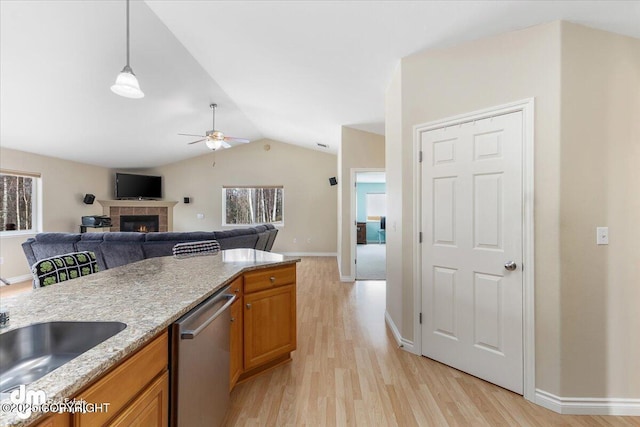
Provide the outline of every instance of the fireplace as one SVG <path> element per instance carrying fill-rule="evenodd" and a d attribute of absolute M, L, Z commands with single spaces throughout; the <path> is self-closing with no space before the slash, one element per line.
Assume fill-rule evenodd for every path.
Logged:
<path fill-rule="evenodd" d="M 129 232 L 159 232 L 159 215 L 120 215 L 120 231 Z"/>
<path fill-rule="evenodd" d="M 141 201 L 135 200 L 97 200 L 103 207 L 103 215 L 110 217 L 112 222 L 111 230 L 116 232 L 121 230 L 121 224 L 120 220 L 121 216 L 130 216 L 157 215 L 159 218 L 159 225 L 157 231 L 162 232 L 173 231 L 173 209 L 177 202 L 173 201 L 153 201 L 145 200 Z"/>

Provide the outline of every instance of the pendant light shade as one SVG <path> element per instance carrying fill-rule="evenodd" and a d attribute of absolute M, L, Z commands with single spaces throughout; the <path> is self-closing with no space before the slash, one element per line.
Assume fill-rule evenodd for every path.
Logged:
<path fill-rule="evenodd" d="M 144 94 L 141 90 L 137 79 L 133 72 L 129 66 L 125 66 L 123 70 L 118 75 L 115 84 L 111 86 L 111 90 L 115 93 L 121 96 L 136 99 L 143 98 Z"/>
<path fill-rule="evenodd" d="M 124 97 L 138 99 L 144 97 L 144 94 L 140 88 L 138 81 L 129 64 L 130 54 L 129 17 L 129 0 L 126 0 L 126 31 L 127 53 L 127 61 L 125 66 L 122 71 L 118 75 L 115 84 L 111 88 L 112 91 L 117 94 Z"/>

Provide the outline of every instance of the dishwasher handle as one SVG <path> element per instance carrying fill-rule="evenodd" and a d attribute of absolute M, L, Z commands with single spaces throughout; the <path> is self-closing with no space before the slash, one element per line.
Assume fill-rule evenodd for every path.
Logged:
<path fill-rule="evenodd" d="M 190 330 L 186 330 L 180 333 L 180 339 L 193 339 L 201 332 L 212 322 L 231 306 L 236 299 L 236 295 L 230 294 L 224 294 L 220 297 L 229 300 L 218 310 L 210 317 L 195 329 Z"/>

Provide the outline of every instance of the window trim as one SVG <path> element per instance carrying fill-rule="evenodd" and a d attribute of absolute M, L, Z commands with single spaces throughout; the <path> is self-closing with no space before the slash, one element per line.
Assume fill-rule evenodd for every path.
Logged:
<path fill-rule="evenodd" d="M 230 224 L 226 222 L 226 189 L 256 189 L 260 188 L 267 189 L 282 189 L 282 194 L 281 201 L 282 207 L 282 217 L 281 221 L 273 222 L 267 222 L 278 228 L 284 227 L 285 219 L 285 204 L 284 185 L 223 185 L 221 193 L 222 204 L 222 211 L 221 226 L 231 228 L 248 228 L 263 224 L 264 223 L 240 224 Z"/>
<path fill-rule="evenodd" d="M 14 170 L 1 168 L 0 170 L 0 174 L 33 178 L 34 180 L 32 188 L 32 227 L 28 230 L 0 230 L 0 237 L 10 237 L 32 235 L 42 232 L 43 219 L 42 198 L 42 177 L 40 173 Z"/>

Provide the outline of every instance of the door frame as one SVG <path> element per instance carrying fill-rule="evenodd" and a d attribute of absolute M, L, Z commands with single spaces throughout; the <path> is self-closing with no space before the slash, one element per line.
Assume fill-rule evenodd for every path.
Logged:
<path fill-rule="evenodd" d="M 528 98 L 523 100 L 471 112 L 413 126 L 413 168 L 414 186 L 413 199 L 414 205 L 413 214 L 413 227 L 415 231 L 413 240 L 414 266 L 414 318 L 414 352 L 422 356 L 422 326 L 420 320 L 422 309 L 422 276 L 420 235 L 421 231 L 421 213 L 422 197 L 420 160 L 421 134 L 423 132 L 520 111 L 523 113 L 523 148 L 522 153 L 523 203 L 522 234 L 523 244 L 523 382 L 524 399 L 535 402 L 535 320 L 534 211 L 534 111 L 535 105 L 534 98 Z"/>
<path fill-rule="evenodd" d="M 356 191 L 356 181 L 358 173 L 369 172 L 382 172 L 386 174 L 386 169 L 384 168 L 351 168 L 350 171 L 350 232 L 351 239 L 350 255 L 351 275 L 354 281 L 357 280 L 356 252 L 357 244 L 357 231 L 356 220 L 357 216 L 356 207 L 356 200 L 357 196 Z M 385 176 L 385 184 L 386 182 L 386 175 Z"/>

